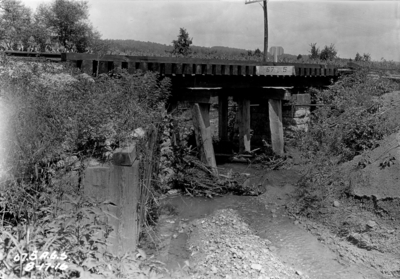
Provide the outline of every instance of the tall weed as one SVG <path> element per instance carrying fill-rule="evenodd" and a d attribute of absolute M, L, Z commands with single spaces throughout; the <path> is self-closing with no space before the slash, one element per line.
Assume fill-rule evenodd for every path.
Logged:
<path fill-rule="evenodd" d="M 8 145 L 5 151 L 7 172 L 0 177 L 0 212 L 1 216 L 0 255 L 0 273 L 6 278 L 32 276 L 36 273 L 37 278 L 116 278 L 148 276 L 154 272 L 148 266 L 159 267 L 157 263 L 140 260 L 134 255 L 127 255 L 119 258 L 108 252 L 108 239 L 114 234 L 105 219 L 112 218 L 104 209 L 107 205 L 84 196 L 81 187 L 81 175 L 89 158 L 107 161 L 115 148 L 127 146 L 135 137 L 134 132 L 139 126 L 144 129 L 161 121 L 164 115 L 164 103 L 168 95 L 170 84 L 168 79 L 159 79 L 156 74 L 139 72 L 133 75 L 123 72 L 116 76 L 104 75 L 94 78 L 83 75 L 75 69 L 56 64 L 41 62 L 19 62 L 0 57 L 0 100 L 12 108 L 6 136 Z M 35 252 L 41 253 L 57 251 L 58 255 L 65 253 L 65 257 L 55 259 L 20 261 L 17 255 Z M 67 270 L 61 271 L 55 267 L 58 261 L 68 266 Z M 35 262 L 36 269 L 29 271 L 25 268 L 29 262 Z M 40 268 L 41 264 L 51 262 L 53 267 L 47 270 Z"/>
<path fill-rule="evenodd" d="M 308 170 L 300 182 L 302 193 L 302 198 L 297 205 L 302 211 L 312 208 L 318 208 L 328 201 L 337 198 L 350 189 L 345 177 L 339 167 L 341 163 L 349 161 L 366 151 L 377 147 L 382 139 L 398 130 L 399 124 L 387 118 L 386 114 L 382 113 L 383 103 L 381 97 L 386 93 L 400 89 L 399 84 L 380 77 L 384 75 L 381 71 L 377 78 L 371 78 L 369 68 L 362 68 L 350 75 L 343 76 L 334 84 L 325 90 L 309 89 L 313 102 L 319 105 L 312 114 L 308 132 L 299 132 L 296 143 L 302 152 L 303 156 L 308 163 Z"/>
<path fill-rule="evenodd" d="M 360 154 L 364 151 L 376 147 L 379 141 L 385 136 L 395 131 L 397 124 L 386 120 L 384 116 L 379 113 L 382 106 L 379 97 L 386 93 L 400 89 L 398 84 L 382 78 L 374 79 L 370 78 L 368 69 L 361 69 L 353 74 L 343 77 L 337 82 L 325 90 L 320 91 L 315 89 L 311 90 L 312 99 L 315 103 L 320 105 L 312 114 L 309 132 L 304 134 L 300 142 L 300 147 L 309 158 L 323 152 L 324 156 L 336 156 L 342 161 L 347 161 Z"/>

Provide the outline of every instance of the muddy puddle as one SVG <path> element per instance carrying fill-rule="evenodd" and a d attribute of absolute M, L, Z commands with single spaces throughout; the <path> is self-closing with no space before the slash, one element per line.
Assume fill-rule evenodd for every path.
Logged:
<path fill-rule="evenodd" d="M 274 252 L 284 264 L 292 267 L 313 279 L 327 278 L 337 279 L 386 278 L 376 271 L 361 265 L 351 265 L 323 244 L 314 236 L 305 230 L 291 217 L 285 215 L 284 205 L 290 197 L 290 193 L 293 189 L 293 185 L 284 180 L 280 181 L 277 177 L 278 181 L 267 181 L 267 192 L 260 197 L 252 197 L 229 195 L 212 199 L 206 198 L 196 198 L 181 196 L 172 196 L 164 200 L 164 204 L 168 204 L 176 210 L 176 215 L 167 221 L 175 235 L 170 239 L 168 251 L 164 256 L 168 268 L 172 269 L 184 265 L 185 260 L 190 260 L 190 254 L 186 247 L 188 235 L 182 231 L 179 234 L 179 227 L 184 227 L 193 220 L 206 217 L 220 209 L 232 209 L 237 210 L 241 217 L 251 228 L 256 235 L 272 242 Z"/>

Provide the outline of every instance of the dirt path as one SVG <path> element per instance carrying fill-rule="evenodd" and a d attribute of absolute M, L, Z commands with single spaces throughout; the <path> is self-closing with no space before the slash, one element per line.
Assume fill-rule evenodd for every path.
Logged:
<path fill-rule="evenodd" d="M 369 265 L 356 258 L 343 241 L 330 233 L 322 226 L 305 219 L 297 219 L 287 214 L 286 204 L 293 202 L 293 192 L 299 176 L 295 171 L 287 170 L 274 171 L 266 173 L 240 164 L 227 164 L 222 167 L 250 175 L 249 183 L 262 183 L 266 188 L 266 192 L 258 197 L 228 196 L 212 199 L 169 196 L 163 200 L 164 207 L 175 214 L 165 214 L 160 216 L 157 235 L 159 251 L 158 259 L 166 263 L 169 270 L 186 267 L 191 278 L 333 278 L 363 278 L 367 279 L 388 278 Z M 384 264 L 377 257 L 377 264 Z"/>

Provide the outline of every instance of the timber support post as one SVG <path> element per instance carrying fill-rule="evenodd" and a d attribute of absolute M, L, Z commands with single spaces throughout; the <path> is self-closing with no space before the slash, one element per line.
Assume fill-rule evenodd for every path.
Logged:
<path fill-rule="evenodd" d="M 219 133 L 219 139 L 224 142 L 228 141 L 228 96 L 224 94 L 220 94 L 218 97 L 218 113 L 219 119 L 218 123 Z"/>
<path fill-rule="evenodd" d="M 211 131 L 210 121 L 209 116 L 210 104 L 200 103 L 194 103 L 193 106 L 192 111 L 193 127 L 194 125 L 197 146 L 199 150 L 201 161 L 205 163 L 212 168 L 214 174 L 218 176 L 218 173 L 214 151 L 212 140 Z"/>
<path fill-rule="evenodd" d="M 251 139 L 250 130 L 250 99 L 243 97 L 239 97 L 238 100 L 238 109 L 237 118 L 239 130 L 239 151 L 240 153 L 245 152 L 250 152 L 250 137 Z"/>
<path fill-rule="evenodd" d="M 269 106 L 269 117 L 271 136 L 271 141 L 272 149 L 274 153 L 280 156 L 283 155 L 284 151 L 283 127 L 282 120 L 282 101 L 279 99 L 270 99 L 268 100 Z"/>
<path fill-rule="evenodd" d="M 173 116 L 178 114 L 178 101 L 176 100 L 171 100 L 167 108 L 167 112 L 172 115 L 173 119 L 172 120 L 173 129 L 172 130 L 172 143 L 174 146 L 178 146 L 181 144 L 181 140 L 179 130 L 179 125 L 178 120 Z"/>

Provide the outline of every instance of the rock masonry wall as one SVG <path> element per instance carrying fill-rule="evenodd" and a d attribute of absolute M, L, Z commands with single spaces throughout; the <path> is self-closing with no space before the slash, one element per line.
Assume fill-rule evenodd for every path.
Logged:
<path fill-rule="evenodd" d="M 283 109 L 283 124 L 286 131 L 308 131 L 308 124 L 310 120 L 310 112 L 311 114 L 310 108 L 311 98 L 310 94 L 293 94 L 292 97 L 292 105 L 286 106 L 286 109 Z"/>
<path fill-rule="evenodd" d="M 287 101 L 283 101 L 282 116 L 284 129 L 286 134 L 296 131 L 308 131 L 308 123 L 310 119 L 310 107 L 311 99 L 310 94 L 292 94 L 292 102 Z M 263 100 L 258 102 L 258 106 L 251 106 L 251 128 L 253 131 L 252 142 L 252 146 L 262 146 L 262 140 L 271 141 L 269 121 L 268 100 Z"/>

